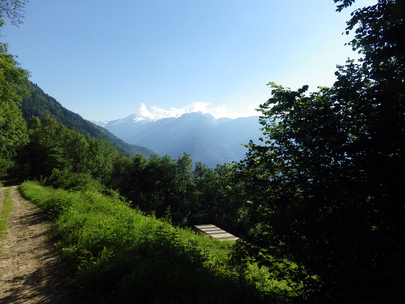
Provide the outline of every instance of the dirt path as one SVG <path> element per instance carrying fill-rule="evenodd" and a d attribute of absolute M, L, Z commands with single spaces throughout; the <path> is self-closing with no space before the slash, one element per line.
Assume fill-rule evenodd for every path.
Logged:
<path fill-rule="evenodd" d="M 22 197 L 17 186 L 12 186 L 11 195 L 13 202 L 12 210 L 8 220 L 8 227 L 3 239 L 0 239 L 0 303 L 72 303 L 74 302 L 67 298 L 66 275 L 65 269 L 59 261 L 51 241 L 50 228 L 45 222 L 43 212 L 36 206 Z M 4 192 L 6 188 L 2 188 L 0 191 Z M 2 199 L 0 202 L 0 209 L 2 204 Z"/>

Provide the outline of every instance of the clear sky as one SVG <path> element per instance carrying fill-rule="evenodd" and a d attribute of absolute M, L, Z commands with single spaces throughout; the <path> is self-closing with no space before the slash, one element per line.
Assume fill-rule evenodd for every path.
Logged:
<path fill-rule="evenodd" d="M 345 43 L 349 41 L 349 36 L 343 35 L 352 7 L 338 14 L 333 0 L 105 0 L 30 0 L 25 9 L 25 22 L 18 27 L 7 25 L 3 27 L 0 40 L 9 43 L 9 53 L 18 56 L 17 61 L 31 73 L 31 80 L 68 109 L 90 120 L 113 120 L 137 113 L 164 116 L 199 110 L 210 112 L 216 116 L 238 117 L 259 114 L 253 110 L 270 97 L 271 89 L 265 85 L 271 81 L 294 90 L 308 83 L 312 92 L 319 86 L 331 86 L 335 79 L 336 64 L 344 64 L 347 58 L 357 56 Z M 357 0 L 357 6 L 373 5 L 376 0 Z"/>

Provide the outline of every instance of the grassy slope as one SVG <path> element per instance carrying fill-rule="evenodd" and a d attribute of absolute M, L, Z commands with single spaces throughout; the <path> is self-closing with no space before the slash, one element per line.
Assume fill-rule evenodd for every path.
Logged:
<path fill-rule="evenodd" d="M 21 189 L 25 196 L 46 210 L 53 223 L 55 233 L 59 238 L 57 245 L 69 264 L 74 268 L 76 284 L 80 290 L 83 301 L 89 303 L 268 303 L 270 298 L 253 284 L 253 280 L 247 280 L 244 272 L 239 273 L 238 268 L 230 264 L 230 254 L 234 243 L 216 241 L 196 234 L 190 230 L 176 229 L 168 223 L 160 221 L 152 217 L 146 217 L 141 212 L 129 208 L 125 203 L 94 193 L 75 193 L 42 187 L 32 182 L 27 182 L 21 185 Z"/>

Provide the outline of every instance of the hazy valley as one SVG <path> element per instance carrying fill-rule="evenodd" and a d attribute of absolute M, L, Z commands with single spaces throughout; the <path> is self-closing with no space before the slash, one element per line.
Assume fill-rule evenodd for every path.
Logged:
<path fill-rule="evenodd" d="M 93 122 L 107 129 L 107 130 L 127 143 L 139 146 L 143 146 L 153 151 L 162 156 L 167 155 L 175 159 L 185 153 L 189 154 L 194 162 L 201 162 L 210 167 L 214 167 L 218 164 L 228 163 L 241 160 L 244 156 L 247 150 L 243 145 L 248 143 L 251 139 L 256 143 L 261 134 L 257 116 L 239 118 L 235 119 L 225 118 L 216 119 L 212 115 L 199 112 L 184 114 L 177 118 L 165 118 L 158 120 L 152 120 L 142 116 L 134 114 L 122 119 L 105 122 Z"/>

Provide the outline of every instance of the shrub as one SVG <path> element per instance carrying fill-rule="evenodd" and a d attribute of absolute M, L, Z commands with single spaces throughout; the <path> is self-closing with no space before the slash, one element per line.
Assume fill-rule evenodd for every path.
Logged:
<path fill-rule="evenodd" d="M 43 184 L 46 186 L 51 186 L 55 188 L 61 188 L 66 190 L 77 191 L 86 191 L 101 192 L 104 188 L 102 184 L 96 180 L 92 178 L 89 174 L 81 173 L 70 172 L 70 171 L 66 169 L 62 170 L 57 169 L 53 169 L 52 173 L 50 177 L 44 180 Z"/>

